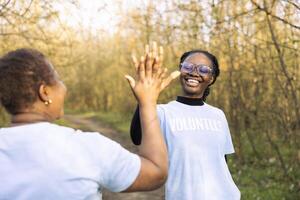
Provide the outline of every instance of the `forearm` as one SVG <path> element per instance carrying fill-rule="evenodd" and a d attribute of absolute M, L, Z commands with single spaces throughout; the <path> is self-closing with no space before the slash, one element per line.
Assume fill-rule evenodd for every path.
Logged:
<path fill-rule="evenodd" d="M 123 192 L 142 191 L 147 191 L 151 190 L 156 189 L 162 185 L 165 181 L 167 177 L 168 169 L 167 151 L 160 129 L 156 111 L 156 104 L 154 103 L 152 104 L 140 104 L 139 109 L 139 115 L 142 117 L 137 121 L 140 122 L 143 135 L 141 143 L 138 147 L 141 160 L 141 169 L 139 174 L 137 178 L 133 184 L 126 190 Z"/>
<path fill-rule="evenodd" d="M 141 144 L 139 147 L 139 151 L 141 156 L 149 160 L 159 168 L 159 170 L 167 171 L 168 167 L 168 162 L 166 162 L 168 158 L 166 146 L 161 132 L 160 127 L 159 121 L 157 117 L 156 104 L 140 104 L 140 113 L 141 127 L 143 135 L 141 142 Z"/>

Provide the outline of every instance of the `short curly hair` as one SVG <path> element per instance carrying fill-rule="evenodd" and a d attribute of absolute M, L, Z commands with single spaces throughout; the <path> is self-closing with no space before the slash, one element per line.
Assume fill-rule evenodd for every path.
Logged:
<path fill-rule="evenodd" d="M 23 111 L 22 110 L 31 106 L 38 99 L 39 93 L 39 88 L 41 84 L 51 85 L 55 85 L 55 75 L 54 71 L 52 67 L 43 54 L 37 50 L 28 48 L 23 48 L 12 51 L 9 52 L 0 58 L 0 101 L 3 106 L 7 111 L 9 113 L 13 115 Z"/>
<path fill-rule="evenodd" d="M 210 92 L 210 86 L 214 84 L 216 80 L 220 73 L 219 64 L 217 58 L 212 54 L 207 51 L 200 49 L 196 49 L 194 50 L 193 50 L 183 53 L 180 59 L 179 68 L 180 70 L 181 66 L 181 63 L 185 61 L 186 58 L 193 54 L 198 53 L 204 54 L 210 60 L 212 64 L 214 80 L 213 81 L 205 90 L 202 98 L 204 102 L 206 99 Z"/>

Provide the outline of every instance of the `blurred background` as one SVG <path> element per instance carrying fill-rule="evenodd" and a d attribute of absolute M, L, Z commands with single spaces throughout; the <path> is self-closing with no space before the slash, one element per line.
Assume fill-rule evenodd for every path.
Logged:
<path fill-rule="evenodd" d="M 186 51 L 197 48 L 205 49 L 216 55 L 219 61 L 221 70 L 220 76 L 212 88 L 207 102 L 224 110 L 229 121 L 236 154 L 229 157 L 229 166 L 235 181 L 242 193 L 242 199 L 270 200 L 285 199 L 297 200 L 300 196 L 300 151 L 299 147 L 300 121 L 300 0 L 294 0 L 122 0 L 55 0 L 0 0 L 0 54 L 22 47 L 30 47 L 39 49 L 50 59 L 68 88 L 68 94 L 65 106 L 67 115 L 85 115 L 108 124 L 127 137 L 131 117 L 136 106 L 136 102 L 124 77 L 125 73 L 133 73 L 133 66 L 131 62 L 131 52 L 142 55 L 144 44 L 156 41 L 165 48 L 164 66 L 171 71 L 177 69 L 180 56 Z M 161 94 L 159 102 L 165 103 L 176 98 L 180 91 L 179 81 L 175 81 Z M 9 122 L 9 116 L 0 107 L 0 126 L 6 126 Z M 68 124 L 68 120 L 63 120 L 59 123 Z"/>

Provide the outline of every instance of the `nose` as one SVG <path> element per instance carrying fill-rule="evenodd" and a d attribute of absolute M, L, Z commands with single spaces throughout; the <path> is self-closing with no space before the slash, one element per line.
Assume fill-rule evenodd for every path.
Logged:
<path fill-rule="evenodd" d="M 197 71 L 197 67 L 193 67 L 192 71 L 187 74 L 194 76 L 199 76 L 199 73 Z"/>

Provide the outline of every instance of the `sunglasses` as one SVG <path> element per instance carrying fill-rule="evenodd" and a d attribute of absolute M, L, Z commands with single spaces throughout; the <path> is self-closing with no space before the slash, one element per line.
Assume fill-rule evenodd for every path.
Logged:
<path fill-rule="evenodd" d="M 202 64 L 197 65 L 192 63 L 184 62 L 179 65 L 181 65 L 181 69 L 179 69 L 183 72 L 188 73 L 192 73 L 196 68 L 196 72 L 200 75 L 204 75 L 204 76 L 208 75 L 213 74 L 213 69 L 210 67 L 206 65 Z"/>

